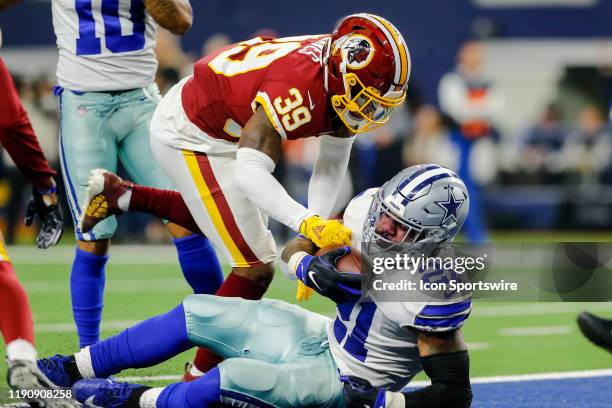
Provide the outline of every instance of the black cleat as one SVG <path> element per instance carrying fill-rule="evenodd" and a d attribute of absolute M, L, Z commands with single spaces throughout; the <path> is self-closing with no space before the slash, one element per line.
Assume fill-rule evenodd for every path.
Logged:
<path fill-rule="evenodd" d="M 612 320 L 603 319 L 587 312 L 581 312 L 577 319 L 578 326 L 586 338 L 596 345 L 612 353 Z"/>

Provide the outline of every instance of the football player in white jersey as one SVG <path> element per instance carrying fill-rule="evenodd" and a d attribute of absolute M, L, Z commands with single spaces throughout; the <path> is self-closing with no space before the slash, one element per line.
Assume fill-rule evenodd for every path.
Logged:
<path fill-rule="evenodd" d="M 297 237 L 286 246 L 282 256 L 293 276 L 338 304 L 336 321 L 281 301 L 266 299 L 259 301 L 204 295 L 192 295 L 176 308 L 70 356 L 58 356 L 39 360 L 39 367 L 57 386 L 72 387 L 76 398 L 93 406 L 121 408 L 148 407 L 211 407 L 219 404 L 249 407 L 442 407 L 470 407 L 472 396 L 469 375 L 469 357 L 460 331 L 471 310 L 471 298 L 454 296 L 443 302 L 375 302 L 358 294 L 360 275 L 337 272 L 333 263 L 349 249 L 339 248 L 319 257 L 311 255 L 317 249 L 308 240 Z M 385 245 L 452 240 L 467 216 L 469 204 L 468 193 L 462 181 L 451 171 L 436 165 L 419 165 L 404 170 L 382 187 L 368 190 L 354 199 L 345 210 L 344 222 L 353 228 L 354 246 L 359 246 L 361 241 Z M 127 368 L 152 366 L 193 346 L 207 346 L 226 360 L 195 381 L 154 388 L 102 379 Z M 413 392 L 401 393 L 402 388 L 422 369 L 431 378 L 432 385 Z"/>
<path fill-rule="evenodd" d="M 75 227 L 77 246 L 70 279 L 73 311 L 81 346 L 92 344 L 99 340 L 105 278 L 105 268 L 108 258 L 109 244 L 117 225 L 116 217 L 110 217 L 88 233 L 83 233 L 76 222 L 84 211 L 83 204 L 88 202 L 87 183 L 90 171 L 99 167 L 116 170 L 119 160 L 134 181 L 153 187 L 175 189 L 152 155 L 149 140 L 149 127 L 151 118 L 160 98 L 159 91 L 154 81 L 157 65 L 155 52 L 157 25 L 163 27 L 176 34 L 184 34 L 192 25 L 192 11 L 189 0 L 52 0 L 53 23 L 59 51 L 56 94 L 59 98 L 61 110 L 60 156 L 67 197 Z M 182 270 L 195 293 L 215 293 L 223 279 L 219 263 L 208 239 L 174 224 L 168 224 L 168 228 L 174 237 Z"/>

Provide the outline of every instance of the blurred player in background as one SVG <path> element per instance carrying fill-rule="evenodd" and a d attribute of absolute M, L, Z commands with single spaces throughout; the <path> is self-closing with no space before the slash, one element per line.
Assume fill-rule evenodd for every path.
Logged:
<path fill-rule="evenodd" d="M 479 242 L 487 240 L 487 234 L 480 194 L 480 185 L 473 175 L 475 168 L 473 158 L 474 146 L 482 141 L 493 136 L 495 120 L 501 112 L 503 105 L 503 99 L 492 83 L 483 77 L 483 53 L 482 46 L 477 42 L 471 41 L 464 44 L 460 49 L 458 55 L 458 64 L 455 70 L 446 74 L 441 80 L 439 86 L 439 101 L 442 111 L 454 121 L 453 140 L 459 145 L 460 155 L 458 173 L 466 183 L 471 195 L 470 217 L 466 221 L 464 232 L 468 240 L 474 242 Z"/>
<path fill-rule="evenodd" d="M 336 220 L 327 220 L 334 206 L 347 166 L 355 134 L 374 129 L 387 121 L 391 110 L 404 102 L 410 68 L 408 48 L 401 35 L 393 25 L 381 17 L 368 14 L 358 14 L 344 17 L 331 35 L 314 35 L 274 39 L 259 37 L 226 47 L 203 58 L 195 65 L 194 74 L 173 87 L 163 99 L 156 111 L 151 124 L 151 145 L 155 157 L 180 191 L 184 203 L 175 207 L 183 211 L 185 203 L 199 228 L 226 258 L 233 270 L 216 295 L 261 299 L 273 276 L 276 245 L 267 225 L 268 216 L 299 232 L 320 247 L 350 242 L 350 231 Z M 107 215 L 108 209 L 149 211 L 172 206 L 166 191 L 130 186 L 112 192 L 104 185 L 115 177 L 103 171 L 93 172 L 89 188 L 92 196 L 82 226 L 84 232 Z M 319 152 L 309 184 L 307 208 L 295 201 L 271 174 L 280 156 L 283 140 L 320 136 Z M 201 375 L 219 361 L 204 351 L 199 351 L 191 375 Z"/>
<path fill-rule="evenodd" d="M 347 248 L 336 249 L 320 257 L 312 256 L 318 248 L 309 240 L 298 237 L 288 243 L 282 254 L 290 275 L 338 304 L 335 321 L 281 301 L 266 299 L 259 301 L 203 295 L 189 296 L 180 306 L 165 314 L 157 316 L 71 356 L 59 356 L 39 360 L 40 367 L 55 384 L 64 387 L 72 386 L 77 399 L 92 406 L 120 408 L 170 408 L 226 406 L 262 407 L 411 407 L 415 408 L 470 407 L 472 396 L 469 374 L 469 356 L 460 330 L 471 312 L 471 296 L 455 292 L 443 300 L 376 302 L 367 297 L 360 297 L 360 275 L 340 272 L 333 267 L 336 260 L 347 253 Z M 361 248 L 362 242 L 387 249 L 401 242 L 403 250 L 417 243 L 451 241 L 460 229 L 468 213 L 469 199 L 465 185 L 451 170 L 430 163 L 405 169 L 380 188 L 371 188 L 353 199 L 344 213 L 344 221 L 353 231 L 351 246 Z M 193 344 L 208 347 L 227 359 L 196 381 L 154 388 L 102 379 L 80 379 L 109 376 L 128 368 L 154 365 L 190 348 Z M 432 385 L 413 392 L 401 393 L 402 388 L 422 369 L 430 377 Z"/>
<path fill-rule="evenodd" d="M 154 82 L 157 64 L 154 52 L 157 24 L 177 34 L 183 34 L 191 27 L 192 11 L 188 0 L 101 1 L 79 0 L 75 2 L 52 1 L 53 22 L 59 50 L 59 60 L 57 70 L 58 85 L 56 92 L 60 99 L 61 114 L 60 153 L 67 198 L 75 225 L 77 248 L 70 279 L 73 311 L 81 346 L 98 342 L 103 304 L 103 293 L 110 240 L 116 228 L 116 221 L 113 216 L 94 229 L 84 234 L 76 224 L 87 195 L 86 189 L 89 172 L 101 166 L 116 171 L 119 159 L 133 180 L 148 185 L 173 189 L 172 184 L 154 160 L 150 150 L 149 135 L 149 122 L 161 96 Z M 223 278 L 219 263 L 208 239 L 168 223 L 168 228 L 174 237 L 182 270 L 187 280 L 196 293 L 215 293 Z"/>
<path fill-rule="evenodd" d="M 23 107 L 12 79 L 4 61 L 0 57 L 0 143 L 33 186 L 33 196 L 26 210 L 26 224 L 31 225 L 38 216 L 40 223 L 40 231 L 36 239 L 39 248 L 46 248 L 57 243 L 61 237 L 63 230 L 62 214 L 58 204 L 56 184 L 53 178 L 55 173 L 50 167 L 40 147 L 26 112 Z M 32 316 L 25 290 L 17 278 L 3 240 L 0 234 L 0 330 L 6 345 L 6 355 L 9 368 L 8 382 L 11 387 L 18 389 L 32 389 L 50 386 L 36 367 L 37 352 L 34 346 L 34 332 Z M 0 11 L 5 4 L 0 2 Z M 0 48 L 2 39 L 0 30 Z"/>

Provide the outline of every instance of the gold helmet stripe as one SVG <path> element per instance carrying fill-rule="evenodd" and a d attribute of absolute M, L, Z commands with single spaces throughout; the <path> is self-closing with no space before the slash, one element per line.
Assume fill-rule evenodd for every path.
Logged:
<path fill-rule="evenodd" d="M 404 88 L 408 80 L 410 72 L 410 56 L 405 42 L 400 32 L 387 20 L 379 16 L 371 14 L 364 14 L 364 17 L 374 21 L 383 31 L 389 39 L 395 54 L 396 60 L 396 73 L 394 81 L 395 91 L 399 91 Z M 399 65 L 398 67 L 397 61 L 399 61 Z"/>

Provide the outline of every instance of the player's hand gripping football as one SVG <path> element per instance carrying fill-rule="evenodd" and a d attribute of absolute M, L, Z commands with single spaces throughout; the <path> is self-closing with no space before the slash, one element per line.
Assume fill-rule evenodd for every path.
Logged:
<path fill-rule="evenodd" d="M 362 275 L 358 273 L 347 273 L 338 271 L 335 267 L 337 260 L 350 252 L 350 247 L 343 247 L 331 251 L 321 256 L 306 255 L 299 262 L 296 269 L 296 275 L 302 284 L 315 291 L 321 295 L 327 297 L 338 304 L 358 300 L 361 295 L 361 287 Z M 308 300 L 310 294 L 304 287 L 301 291 L 298 286 L 297 300 Z"/>
<path fill-rule="evenodd" d="M 375 388 L 366 380 L 358 377 L 341 375 L 340 379 L 343 384 L 343 391 L 346 408 L 383 408 L 386 406 L 385 399 L 385 391 Z"/>
<path fill-rule="evenodd" d="M 338 220 L 326 220 L 315 215 L 305 219 L 300 226 L 300 233 L 316 245 L 317 247 L 322 248 L 351 244 L 351 231 Z"/>
<path fill-rule="evenodd" d="M 27 206 L 25 218 L 25 226 L 31 226 L 37 216 L 40 221 L 40 230 L 36 240 L 37 246 L 43 250 L 57 243 L 60 239 L 63 233 L 63 218 L 60 204 L 54 187 L 49 192 L 42 194 L 34 187 L 32 196 Z"/>

